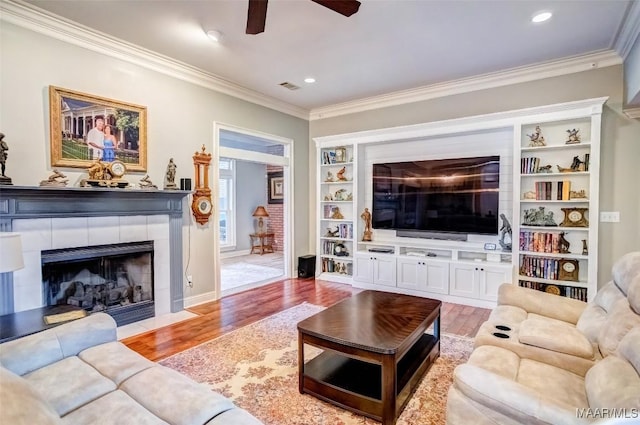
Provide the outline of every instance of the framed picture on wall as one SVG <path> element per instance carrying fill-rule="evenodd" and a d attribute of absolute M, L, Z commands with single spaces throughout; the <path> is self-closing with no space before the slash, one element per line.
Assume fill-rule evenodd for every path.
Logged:
<path fill-rule="evenodd" d="M 147 111 L 146 107 L 52 86 L 49 89 L 50 111 L 50 142 L 52 166 L 86 168 L 96 161 L 111 162 L 117 159 L 123 162 L 129 171 L 147 171 Z"/>
<path fill-rule="evenodd" d="M 268 204 L 282 204 L 284 197 L 284 185 L 283 172 L 268 172 Z"/>

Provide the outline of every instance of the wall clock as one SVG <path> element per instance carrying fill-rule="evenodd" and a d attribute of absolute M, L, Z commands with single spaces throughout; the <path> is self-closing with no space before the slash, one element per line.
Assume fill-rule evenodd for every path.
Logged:
<path fill-rule="evenodd" d="M 588 227 L 588 221 L 587 217 L 588 213 L 588 208 L 561 208 L 564 214 L 564 219 L 560 226 L 563 227 Z"/>
<path fill-rule="evenodd" d="M 191 206 L 196 222 L 203 225 L 207 223 L 212 213 L 213 207 L 211 196 L 211 190 L 209 187 L 209 168 L 211 160 L 211 153 L 205 153 L 205 147 L 203 144 L 201 152 L 196 152 L 193 157 L 195 172 L 195 189 Z"/>
<path fill-rule="evenodd" d="M 559 275 L 557 279 L 567 281 L 578 281 L 579 269 L 579 264 L 577 260 L 567 259 L 559 259 Z"/>

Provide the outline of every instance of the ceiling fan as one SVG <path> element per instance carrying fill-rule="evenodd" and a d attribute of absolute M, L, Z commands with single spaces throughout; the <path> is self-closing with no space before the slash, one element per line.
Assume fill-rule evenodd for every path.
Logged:
<path fill-rule="evenodd" d="M 249 0 L 248 15 L 247 19 L 246 34 L 258 34 L 264 32 L 265 26 L 267 7 L 268 0 Z M 356 13 L 361 5 L 360 1 L 354 0 L 310 0 L 316 3 L 326 7 L 336 12 L 348 17 Z"/>

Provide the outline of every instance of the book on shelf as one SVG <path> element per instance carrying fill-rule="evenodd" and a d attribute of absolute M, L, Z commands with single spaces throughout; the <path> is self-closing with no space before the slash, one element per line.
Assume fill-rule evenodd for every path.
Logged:
<path fill-rule="evenodd" d="M 588 290 L 585 288 L 581 288 L 569 286 L 535 282 L 524 280 L 519 280 L 519 286 L 540 291 L 563 296 L 586 302 Z"/>
<path fill-rule="evenodd" d="M 521 174 L 534 174 L 538 172 L 540 165 L 540 158 L 534 157 L 521 158 Z"/>

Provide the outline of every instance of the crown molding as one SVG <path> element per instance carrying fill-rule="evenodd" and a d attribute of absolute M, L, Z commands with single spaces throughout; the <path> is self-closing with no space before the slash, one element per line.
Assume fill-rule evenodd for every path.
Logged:
<path fill-rule="evenodd" d="M 0 21 L 7 22 L 65 42 L 110 56 L 175 78 L 290 115 L 307 120 L 309 116 L 308 110 L 273 98 L 226 80 L 220 77 L 184 63 L 124 41 L 58 16 L 30 4 L 17 0 L 0 0 Z"/>
<path fill-rule="evenodd" d="M 634 44 L 640 35 L 640 1 L 636 0 L 632 1 L 621 29 L 614 45 L 616 51 L 625 61 Z"/>
<path fill-rule="evenodd" d="M 633 119 L 640 120 L 640 106 L 636 106 L 632 107 L 628 106 L 623 108 L 623 113 L 628 117 Z"/>
<path fill-rule="evenodd" d="M 425 86 L 333 105 L 320 108 L 312 109 L 309 120 L 317 120 L 387 107 L 487 89 L 510 85 L 564 75 L 622 64 L 622 59 L 613 49 L 580 56 L 497 72 Z"/>

